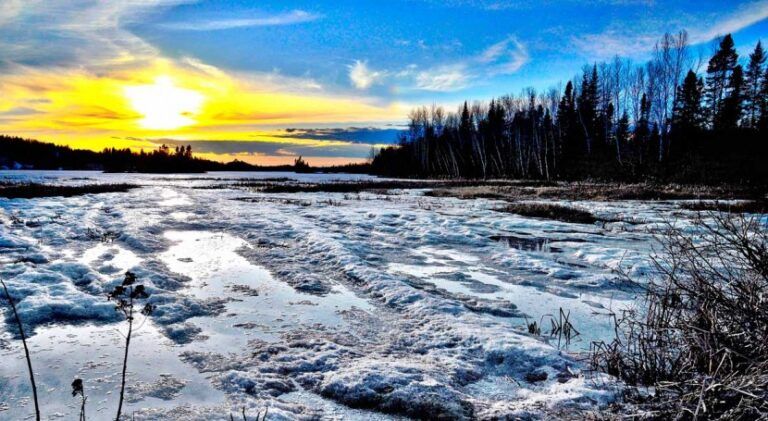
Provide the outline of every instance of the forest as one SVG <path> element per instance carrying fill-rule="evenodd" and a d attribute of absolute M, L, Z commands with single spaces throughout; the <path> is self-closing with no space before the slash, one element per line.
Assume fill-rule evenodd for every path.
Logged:
<path fill-rule="evenodd" d="M 136 152 L 129 149 L 107 148 L 100 152 L 72 148 L 23 138 L 0 135 L 0 168 L 19 169 L 58 170 L 98 170 L 108 172 L 180 173 L 200 173 L 208 171 L 292 171 L 305 168 L 303 159 L 297 160 L 298 165 L 292 165 L 264 167 L 256 166 L 237 160 L 227 163 L 223 163 L 195 157 L 191 145 L 170 147 L 164 144 L 149 152 L 142 151 Z"/>
<path fill-rule="evenodd" d="M 562 89 L 552 88 L 542 93 L 530 88 L 518 95 L 505 95 L 487 102 L 465 102 L 455 114 L 437 106 L 414 109 L 409 116 L 409 124 L 398 145 L 381 149 L 371 164 L 373 173 L 388 176 L 450 178 L 516 178 L 558 180 L 596 179 L 601 180 L 711 183 L 726 182 L 754 184 L 768 179 L 768 76 L 765 51 L 759 41 L 746 60 L 740 59 L 731 34 L 719 39 L 709 60 L 694 55 L 689 45 L 688 34 L 683 31 L 676 34 L 666 34 L 656 43 L 651 60 L 639 66 L 617 56 L 611 61 L 585 66 L 579 74 Z"/>

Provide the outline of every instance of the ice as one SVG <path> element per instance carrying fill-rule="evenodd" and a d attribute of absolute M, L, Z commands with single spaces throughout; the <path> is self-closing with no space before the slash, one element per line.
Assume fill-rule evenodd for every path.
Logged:
<path fill-rule="evenodd" d="M 89 419 L 107 419 L 114 416 L 117 404 L 116 395 L 119 391 L 119 379 L 124 339 L 117 326 L 59 326 L 39 329 L 28 341 L 33 360 L 43 414 L 62 413 L 69 419 L 75 417 L 79 408 L 79 401 L 72 398 L 70 383 L 76 377 L 82 378 L 88 401 Z M 220 403 L 225 395 L 211 386 L 207 379 L 181 362 L 168 340 L 162 337 L 150 323 L 145 323 L 133 338 L 128 370 L 131 387 L 127 391 L 125 414 L 146 406 L 165 408 L 188 404 L 209 405 Z M 33 404 L 26 398 L 29 394 L 28 378 L 20 342 L 0 351 L 3 374 L 0 378 L 0 401 L 7 403 L 9 408 L 0 414 L 0 419 L 24 419 L 33 412 Z"/>
<path fill-rule="evenodd" d="M 157 309 L 139 331 L 129 359 L 129 407 L 137 419 L 227 419 L 244 406 L 252 416 L 269 406 L 271 419 L 392 419 L 442 414 L 447 418 L 542 418 L 565 411 L 595 410 L 613 400 L 617 390 L 608 379 L 584 372 L 583 353 L 591 342 L 613 338 L 611 314 L 634 305 L 640 290 L 617 274 L 625 271 L 641 282 L 655 271 L 648 257 L 671 212 L 679 212 L 681 226 L 693 215 L 672 202 L 557 202 L 586 209 L 616 222 L 587 225 L 528 218 L 494 211 L 495 201 L 426 197 L 421 189 L 354 195 L 320 193 L 264 194 L 236 186 L 245 179 L 290 179 L 282 182 L 324 182 L 368 176 L 274 173 L 215 173 L 195 175 L 107 174 L 84 172 L 0 172 L 0 179 L 69 184 L 130 182 L 142 186 L 125 193 L 56 198 L 0 200 L 0 274 L 16 301 L 29 336 L 46 412 L 72 419 L 78 409 L 67 388 L 75 374 L 84 377 L 93 419 L 107 418 L 114 408 L 124 323 L 105 296 L 129 269 L 145 284 Z M 0 419 L 24 419 L 31 410 L 20 344 L 10 313 L 5 310 L 0 365 Z M 561 308 L 581 334 L 566 347 L 562 338 L 548 336 L 549 319 L 559 317 Z M 544 337 L 529 336 L 526 323 L 541 323 Z"/>

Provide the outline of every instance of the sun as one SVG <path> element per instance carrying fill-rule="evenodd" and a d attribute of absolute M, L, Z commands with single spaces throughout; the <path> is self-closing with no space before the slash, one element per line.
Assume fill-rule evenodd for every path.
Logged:
<path fill-rule="evenodd" d="M 175 86 L 172 79 L 167 76 L 156 77 L 154 84 L 124 87 L 124 94 L 134 109 L 144 117 L 138 122 L 144 129 L 159 130 L 172 130 L 191 125 L 196 122 L 192 117 L 198 114 L 205 97 L 199 92 Z"/>

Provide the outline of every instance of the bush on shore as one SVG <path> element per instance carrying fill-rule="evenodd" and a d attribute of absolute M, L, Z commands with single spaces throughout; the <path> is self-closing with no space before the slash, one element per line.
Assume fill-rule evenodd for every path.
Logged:
<path fill-rule="evenodd" d="M 592 368 L 614 375 L 632 387 L 630 391 L 649 390 L 650 394 L 628 393 L 628 399 L 637 404 L 647 417 L 657 419 L 689 419 L 748 420 L 768 418 L 768 232 L 765 218 L 735 214 L 709 213 L 698 217 L 693 230 L 671 226 L 662 240 L 662 251 L 655 260 L 660 277 L 649 285 L 645 305 L 639 310 L 625 312 L 616 322 L 616 339 L 611 343 L 593 343 Z"/>

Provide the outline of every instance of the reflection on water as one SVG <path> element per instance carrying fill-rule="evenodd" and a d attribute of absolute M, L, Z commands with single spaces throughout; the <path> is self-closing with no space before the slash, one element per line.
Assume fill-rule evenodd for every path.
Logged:
<path fill-rule="evenodd" d="M 159 257 L 173 272 L 185 275 L 192 279 L 185 293 L 201 298 L 222 298 L 228 300 L 225 314 L 215 317 L 198 317 L 188 320 L 202 329 L 208 339 L 190 344 L 186 348 L 200 350 L 243 349 L 249 340 L 256 338 L 266 340 L 274 339 L 282 333 L 304 326 L 310 328 L 314 325 L 335 326 L 343 322 L 339 312 L 354 307 L 363 310 L 371 310 L 371 305 L 340 284 L 336 285 L 331 293 L 323 297 L 300 293 L 271 275 L 266 269 L 252 264 L 237 253 L 238 248 L 249 247 L 247 242 L 229 234 L 204 231 L 169 231 L 164 236 L 177 243 Z"/>
<path fill-rule="evenodd" d="M 549 327 L 550 316 L 556 318 L 561 308 L 566 312 L 570 312 L 570 320 L 581 334 L 572 342 L 572 348 L 585 350 L 589 348 L 592 341 L 611 341 L 614 334 L 612 312 L 620 313 L 622 309 L 630 307 L 634 301 L 627 293 L 621 297 L 609 297 L 582 292 L 566 291 L 556 288 L 543 289 L 535 286 L 506 282 L 500 278 L 503 273 L 483 265 L 478 257 L 454 250 L 440 249 L 429 247 L 421 247 L 413 253 L 424 258 L 420 264 L 388 263 L 389 270 L 411 276 L 432 284 L 449 293 L 491 300 L 504 300 L 512 303 L 531 320 L 541 324 L 544 334 Z"/>

